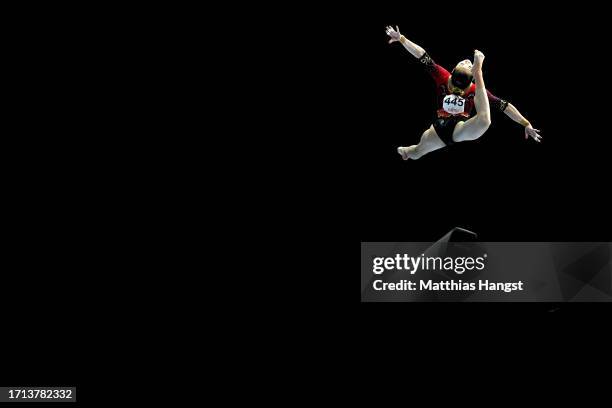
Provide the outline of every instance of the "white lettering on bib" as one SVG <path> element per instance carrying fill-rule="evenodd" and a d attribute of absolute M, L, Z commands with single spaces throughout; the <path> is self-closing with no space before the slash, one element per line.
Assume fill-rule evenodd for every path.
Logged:
<path fill-rule="evenodd" d="M 464 113 L 465 103 L 465 99 L 457 95 L 448 95 L 444 97 L 443 104 L 443 109 L 447 112 L 454 115 L 457 114 Z"/>

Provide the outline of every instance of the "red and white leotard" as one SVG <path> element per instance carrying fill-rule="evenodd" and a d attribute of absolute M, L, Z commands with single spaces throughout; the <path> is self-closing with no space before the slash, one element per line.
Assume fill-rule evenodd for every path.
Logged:
<path fill-rule="evenodd" d="M 454 116 L 462 116 L 469 119 L 474 106 L 474 96 L 476 88 L 476 84 L 472 84 L 463 96 L 453 95 L 448 87 L 449 78 L 451 77 L 451 73 L 441 66 L 435 63 L 426 52 L 419 60 L 423 64 L 434 80 L 436 85 L 437 105 L 438 106 L 437 115 L 440 118 Z M 487 90 L 487 94 L 489 99 L 490 108 L 502 111 L 506 109 L 508 102 L 497 97 Z"/>

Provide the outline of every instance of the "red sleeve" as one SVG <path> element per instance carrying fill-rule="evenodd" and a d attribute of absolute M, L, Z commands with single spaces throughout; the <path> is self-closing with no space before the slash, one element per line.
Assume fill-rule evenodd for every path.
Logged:
<path fill-rule="evenodd" d="M 490 107 L 493 109 L 498 110 L 503 112 L 506 108 L 508 104 L 508 102 L 502 99 L 497 97 L 488 90 L 487 89 L 487 93 L 489 101 Z"/>
<path fill-rule="evenodd" d="M 419 59 L 419 60 L 425 67 L 436 83 L 437 86 L 446 82 L 451 75 L 446 69 L 439 65 L 435 63 L 431 57 L 426 53 Z"/>
<path fill-rule="evenodd" d="M 451 74 L 444 68 L 438 64 L 434 64 L 434 68 L 429 72 L 436 83 L 436 85 L 439 85 L 447 82 Z"/>

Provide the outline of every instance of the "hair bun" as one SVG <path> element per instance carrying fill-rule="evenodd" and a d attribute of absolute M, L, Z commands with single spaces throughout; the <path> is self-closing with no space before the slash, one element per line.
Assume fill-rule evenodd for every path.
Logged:
<path fill-rule="evenodd" d="M 464 73 L 465 72 L 456 72 L 454 69 L 451 76 L 451 82 L 455 87 L 459 88 L 464 89 L 471 85 L 472 81 L 472 75 Z"/>

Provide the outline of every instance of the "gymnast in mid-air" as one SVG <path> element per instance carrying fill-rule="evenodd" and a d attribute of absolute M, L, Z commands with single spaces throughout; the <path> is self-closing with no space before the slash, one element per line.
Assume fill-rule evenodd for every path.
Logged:
<path fill-rule="evenodd" d="M 398 26 L 394 29 L 388 25 L 386 32 L 390 38 L 389 43 L 399 42 L 415 57 L 422 63 L 433 78 L 436 84 L 437 102 L 439 107 L 434 124 L 422 134 L 419 144 L 406 147 L 399 147 L 398 152 L 404 160 L 417 159 L 428 153 L 454 143 L 478 139 L 484 134 L 491 124 L 490 106 L 503 112 L 516 122 L 524 126 L 525 138 L 532 137 L 537 143 L 541 141 L 540 131 L 533 128 L 530 122 L 510 103 L 495 96 L 485 88 L 482 67 L 485 56 L 482 52 L 474 50 L 474 63 L 467 59 L 459 62 L 451 72 L 436 64 L 424 49 L 410 41 L 400 33 Z M 477 114 L 470 118 L 471 111 L 475 107 Z"/>

